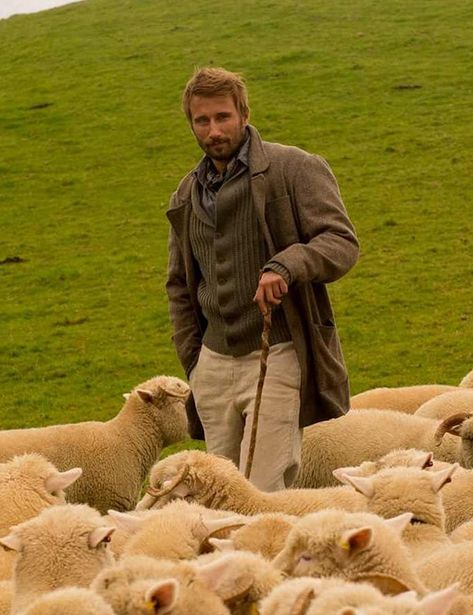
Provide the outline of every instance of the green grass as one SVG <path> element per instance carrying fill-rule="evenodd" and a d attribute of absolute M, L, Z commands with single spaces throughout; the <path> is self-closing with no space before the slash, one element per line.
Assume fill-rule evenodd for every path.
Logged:
<path fill-rule="evenodd" d="M 121 393 L 156 373 L 182 374 L 171 343 L 165 292 L 167 225 L 165 213 L 169 196 L 183 174 L 194 165 L 200 155 L 180 109 L 180 93 L 195 65 L 220 65 L 243 72 L 248 82 L 253 121 L 265 139 L 298 145 L 327 157 L 338 179 L 346 205 L 359 233 L 363 253 L 355 269 L 331 289 L 354 393 L 373 386 L 436 382 L 457 383 L 473 366 L 473 229 L 471 171 L 473 136 L 473 48 L 470 40 L 473 6 L 469 0 L 391 0 L 249 1 L 89 0 L 50 11 L 0 21 L 0 262 L 17 256 L 23 261 L 0 264 L 0 426 L 8 428 L 112 417 L 121 405 Z"/>

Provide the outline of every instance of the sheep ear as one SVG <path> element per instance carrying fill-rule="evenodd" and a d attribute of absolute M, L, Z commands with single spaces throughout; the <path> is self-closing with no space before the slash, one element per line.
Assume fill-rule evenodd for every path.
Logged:
<path fill-rule="evenodd" d="M 346 467 L 341 467 L 333 470 L 332 473 L 335 478 L 344 484 L 350 484 L 343 475 L 354 476 L 359 476 L 361 471 L 359 467 L 353 466 L 348 466 Z"/>
<path fill-rule="evenodd" d="M 191 494 L 191 489 L 183 482 L 179 482 L 170 492 L 171 495 L 176 496 L 180 498 L 184 498 Z M 169 486 L 172 482 L 172 480 L 168 480 L 163 482 L 162 488 L 164 489 Z"/>
<path fill-rule="evenodd" d="M 433 466 L 433 452 L 427 452 L 425 453 L 421 453 L 414 458 L 413 463 L 414 467 L 420 467 L 421 469 L 425 469 Z"/>
<path fill-rule="evenodd" d="M 234 551 L 235 547 L 233 540 L 229 539 L 209 538 L 208 541 L 214 548 L 215 550 L 223 552 Z"/>
<path fill-rule="evenodd" d="M 244 570 L 240 570 L 235 561 L 231 556 L 223 556 L 218 559 L 198 568 L 197 575 L 208 588 L 219 596 L 224 602 L 232 602 L 244 598 L 249 592 L 253 584 L 254 580 L 252 575 Z"/>
<path fill-rule="evenodd" d="M 426 615 L 447 615 L 454 600 L 458 597 L 459 583 L 455 583 L 455 584 L 439 591 L 431 593 L 424 597 L 418 604 Z"/>
<path fill-rule="evenodd" d="M 369 498 L 373 497 L 374 491 L 374 482 L 372 477 L 365 477 L 351 476 L 347 474 L 344 474 L 343 477 L 345 484 L 350 484 L 360 493 Z"/>
<path fill-rule="evenodd" d="M 57 472 L 49 476 L 45 481 L 45 488 L 49 493 L 53 493 L 65 489 L 75 482 L 82 474 L 82 468 L 74 468 L 64 472 Z"/>
<path fill-rule="evenodd" d="M 366 549 L 371 544 L 372 538 L 372 527 L 364 527 L 348 531 L 343 534 L 339 543 L 339 547 L 346 551 L 351 555 L 355 554 L 360 551 Z"/>
<path fill-rule="evenodd" d="M 436 494 L 443 486 L 451 481 L 452 476 L 458 468 L 460 464 L 456 463 L 448 467 L 443 470 L 433 473 L 433 489 Z"/>
<path fill-rule="evenodd" d="M 404 530 L 413 518 L 413 513 L 407 512 L 392 518 L 384 520 L 385 524 L 393 529 L 401 536 Z"/>
<path fill-rule="evenodd" d="M 134 533 L 141 529 L 144 522 L 144 518 L 131 515 L 133 514 L 124 513 L 111 509 L 108 510 L 108 514 L 117 527 L 128 532 Z"/>
<path fill-rule="evenodd" d="M 218 519 L 210 519 L 206 520 L 202 519 L 202 522 L 209 534 L 212 534 L 218 531 L 226 529 L 230 530 L 234 530 L 245 525 L 246 521 L 242 520 L 242 516 L 234 516 Z"/>
<path fill-rule="evenodd" d="M 131 394 L 132 393 L 126 392 L 128 393 L 123 393 L 123 398 L 126 400 L 128 400 Z"/>
<path fill-rule="evenodd" d="M 95 548 L 101 543 L 105 543 L 110 542 L 111 536 L 116 529 L 115 527 L 98 527 L 89 533 L 88 542 L 90 548 Z"/>
<path fill-rule="evenodd" d="M 357 609 L 353 607 L 343 607 L 339 612 L 338 610 L 337 615 L 362 615 L 362 612 Z"/>
<path fill-rule="evenodd" d="M 382 594 L 396 596 L 394 595 L 404 594 L 410 590 L 410 588 L 406 586 L 404 582 L 393 576 L 377 573 L 379 574 L 365 574 L 361 575 L 355 579 L 358 582 L 367 582 L 375 586 Z"/>
<path fill-rule="evenodd" d="M 145 389 L 144 389 L 139 388 L 134 390 L 145 403 L 152 403 L 154 400 L 156 396 L 153 392 Z"/>
<path fill-rule="evenodd" d="M 182 390 L 181 386 L 175 382 L 165 380 L 160 387 L 161 389 L 166 395 L 180 399 L 186 399 L 189 395 L 190 389 L 186 384 L 186 389 Z M 183 381 L 181 384 L 185 384 Z"/>
<path fill-rule="evenodd" d="M 10 533 L 10 534 L 0 539 L 0 544 L 7 550 L 20 551 L 21 547 L 21 540 L 18 535 L 14 534 L 15 533 Z"/>
<path fill-rule="evenodd" d="M 179 593 L 179 584 L 177 580 L 178 579 L 170 578 L 158 582 L 147 591 L 145 595 L 146 605 L 151 611 L 157 615 L 163 615 L 171 611 L 174 607 L 178 599 Z"/>

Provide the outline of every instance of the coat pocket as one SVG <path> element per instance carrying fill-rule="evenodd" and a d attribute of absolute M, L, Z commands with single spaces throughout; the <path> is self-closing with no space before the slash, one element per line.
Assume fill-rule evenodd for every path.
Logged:
<path fill-rule="evenodd" d="M 329 321 L 324 324 L 312 323 L 311 332 L 312 355 L 315 363 L 314 368 L 315 375 L 319 391 L 330 389 L 338 385 L 347 379 L 346 369 L 341 348 L 335 326 L 333 322 Z"/>

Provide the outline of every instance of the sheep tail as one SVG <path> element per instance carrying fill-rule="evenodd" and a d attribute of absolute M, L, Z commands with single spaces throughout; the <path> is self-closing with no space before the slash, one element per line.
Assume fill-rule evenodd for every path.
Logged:
<path fill-rule="evenodd" d="M 271 307 L 268 305 L 264 318 L 263 329 L 261 339 L 260 373 L 257 385 L 252 426 L 247 461 L 245 469 L 245 477 L 249 479 L 251 471 L 255 449 L 258 423 L 260 405 L 261 405 L 262 392 L 267 369 L 267 361 L 269 353 L 269 338 L 271 327 Z"/>

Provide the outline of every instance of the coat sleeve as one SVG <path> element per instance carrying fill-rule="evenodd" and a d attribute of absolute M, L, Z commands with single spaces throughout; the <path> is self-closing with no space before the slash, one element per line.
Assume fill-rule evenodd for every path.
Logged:
<path fill-rule="evenodd" d="M 202 343 L 201 327 L 198 318 L 188 287 L 187 278 L 181 247 L 175 232 L 171 226 L 169 236 L 169 250 L 168 275 L 166 287 L 169 303 L 169 313 L 174 332 L 172 337 L 178 357 L 187 376 L 189 375 L 197 361 Z"/>
<path fill-rule="evenodd" d="M 266 263 L 265 268 L 289 272 L 290 284 L 310 282 L 327 283 L 337 280 L 350 270 L 357 260 L 359 248 L 353 225 L 349 219 L 340 194 L 336 180 L 327 162 L 321 157 L 307 154 L 299 162 L 292 179 L 288 181 L 288 190 L 301 241 L 287 247 L 276 254 Z"/>

